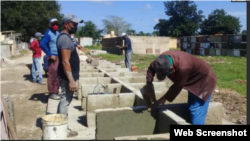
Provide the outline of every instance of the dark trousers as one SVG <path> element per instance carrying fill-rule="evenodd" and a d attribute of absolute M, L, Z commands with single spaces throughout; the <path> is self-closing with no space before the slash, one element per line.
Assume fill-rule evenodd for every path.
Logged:
<path fill-rule="evenodd" d="M 49 64 L 48 73 L 47 84 L 49 93 L 51 93 L 58 94 L 59 92 L 59 84 L 60 86 L 57 73 L 59 61 L 57 58 L 57 61 L 55 61 L 51 59 L 49 59 Z"/>

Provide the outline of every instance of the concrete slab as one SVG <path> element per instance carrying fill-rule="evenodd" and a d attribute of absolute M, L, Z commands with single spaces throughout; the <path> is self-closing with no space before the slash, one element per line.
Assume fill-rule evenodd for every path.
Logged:
<path fill-rule="evenodd" d="M 115 108 L 119 107 L 120 103 L 119 101 L 119 97 L 118 94 L 103 94 L 101 95 L 88 95 L 87 98 L 87 111 L 93 111 L 97 109 L 111 108 Z"/>
<path fill-rule="evenodd" d="M 164 134 L 160 134 L 148 135 L 132 136 L 116 137 L 115 136 L 114 140 L 170 140 L 170 134 L 168 133 Z"/>
<path fill-rule="evenodd" d="M 46 109 L 46 114 L 53 114 L 57 113 L 57 111 L 59 100 L 50 99 L 49 97 Z"/>
<path fill-rule="evenodd" d="M 110 140 L 114 139 L 116 137 L 126 136 L 139 135 L 152 135 L 154 132 L 156 121 L 150 114 L 151 113 L 146 110 L 146 107 L 136 107 L 132 108 L 127 108 L 107 109 L 100 109 L 95 111 L 96 115 L 96 140 L 101 140 L 105 139 Z"/>
<path fill-rule="evenodd" d="M 133 93 L 121 93 L 123 94 L 119 94 L 119 95 L 120 106 L 118 107 L 133 107 L 135 102 L 135 94 Z"/>

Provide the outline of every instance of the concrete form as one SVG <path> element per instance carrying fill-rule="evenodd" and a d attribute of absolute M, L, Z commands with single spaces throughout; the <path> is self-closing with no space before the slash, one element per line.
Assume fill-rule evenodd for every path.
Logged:
<path fill-rule="evenodd" d="M 91 129 L 95 128 L 95 139 L 108 139 L 112 140 L 129 139 L 162 139 L 168 140 L 169 136 L 169 124 L 183 124 L 187 125 L 190 124 L 190 119 L 187 107 L 187 90 L 182 90 L 181 92 L 173 102 L 167 102 L 162 106 L 158 106 L 157 110 L 151 113 L 146 110 L 145 103 L 142 97 L 141 89 L 145 84 L 146 79 L 145 76 L 136 72 L 130 72 L 126 69 L 105 60 L 99 60 L 99 66 L 91 66 L 85 62 L 81 62 L 81 69 L 80 78 L 78 82 L 78 86 L 77 99 L 73 103 L 77 102 L 79 105 L 78 107 L 85 119 L 78 122 L 84 122 L 85 128 Z M 209 106 L 206 124 L 222 124 L 223 107 L 221 103 L 216 103 L 212 102 Z M 170 85 L 163 82 L 154 82 L 156 97 L 158 99 L 165 94 Z M 46 110 L 50 113 L 53 113 L 56 109 L 51 108 Z M 48 107 L 55 107 L 50 103 L 54 100 L 49 100 Z"/>

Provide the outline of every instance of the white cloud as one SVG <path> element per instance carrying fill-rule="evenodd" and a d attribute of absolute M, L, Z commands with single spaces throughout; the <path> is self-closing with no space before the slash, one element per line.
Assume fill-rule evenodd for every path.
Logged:
<path fill-rule="evenodd" d="M 153 20 L 157 23 L 159 23 L 159 18 L 156 18 Z"/>
<path fill-rule="evenodd" d="M 90 0 L 90 2 L 103 4 L 106 5 L 112 5 L 113 3 L 113 1 L 102 1 L 94 0 Z"/>
<path fill-rule="evenodd" d="M 146 4 L 145 8 L 148 9 L 152 9 L 152 6 L 148 4 Z"/>
<path fill-rule="evenodd" d="M 228 14 L 233 16 L 240 17 L 246 17 L 246 11 L 239 11 L 237 12 L 228 12 Z"/>

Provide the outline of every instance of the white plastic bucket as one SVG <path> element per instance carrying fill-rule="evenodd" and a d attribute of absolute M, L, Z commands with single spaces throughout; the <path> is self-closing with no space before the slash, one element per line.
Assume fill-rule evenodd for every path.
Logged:
<path fill-rule="evenodd" d="M 43 115 L 42 122 L 43 136 L 43 140 L 50 140 L 61 139 L 59 140 L 67 139 L 67 124 L 68 120 L 66 115 L 60 114 L 49 114 L 44 116 Z"/>

